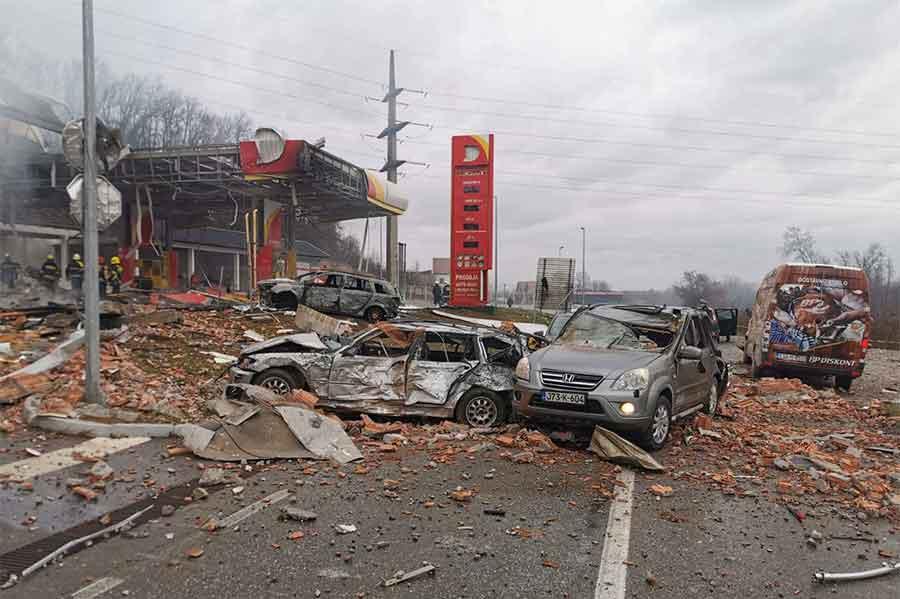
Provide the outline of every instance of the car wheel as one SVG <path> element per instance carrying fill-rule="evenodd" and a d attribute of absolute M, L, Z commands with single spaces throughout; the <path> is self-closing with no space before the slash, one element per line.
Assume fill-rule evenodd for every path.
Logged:
<path fill-rule="evenodd" d="M 386 314 L 385 310 L 379 306 L 374 306 L 367 309 L 365 314 L 366 318 L 369 322 L 376 323 L 385 320 Z"/>
<path fill-rule="evenodd" d="M 506 421 L 507 408 L 505 403 L 499 395 L 486 389 L 472 389 L 462 397 L 457 408 L 457 420 L 472 427 L 489 428 L 499 425 Z"/>
<path fill-rule="evenodd" d="M 717 411 L 719 398 L 719 393 L 718 384 L 710 384 L 708 396 L 703 408 L 704 412 L 711 415 L 715 415 Z M 718 378 L 713 382 L 718 383 Z"/>
<path fill-rule="evenodd" d="M 295 376 L 291 373 L 282 369 L 274 368 L 265 371 L 256 377 L 253 383 L 265 388 L 279 395 L 285 395 L 294 389 L 299 388 Z"/>
<path fill-rule="evenodd" d="M 849 376 L 835 376 L 835 387 L 845 391 L 849 391 L 851 387 L 853 379 Z"/>
<path fill-rule="evenodd" d="M 667 397 L 662 396 L 658 398 L 653 415 L 647 427 L 640 435 L 639 440 L 639 444 L 651 450 L 659 450 L 664 446 L 670 432 L 671 426 L 671 403 Z"/>

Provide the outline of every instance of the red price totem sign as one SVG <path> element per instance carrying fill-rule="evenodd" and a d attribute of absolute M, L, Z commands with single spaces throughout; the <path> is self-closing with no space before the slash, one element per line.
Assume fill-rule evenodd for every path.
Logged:
<path fill-rule="evenodd" d="M 488 303 L 488 273 L 493 267 L 493 211 L 494 205 L 493 182 L 494 134 L 453 136 L 452 141 L 451 208 L 451 287 L 450 304 L 454 306 L 481 306 Z"/>

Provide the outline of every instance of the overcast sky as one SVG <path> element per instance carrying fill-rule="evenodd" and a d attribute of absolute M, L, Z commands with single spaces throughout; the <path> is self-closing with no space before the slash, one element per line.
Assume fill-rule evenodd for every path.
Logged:
<path fill-rule="evenodd" d="M 95 0 L 97 53 L 118 72 L 150 73 L 224 111 L 242 106 L 255 121 L 310 140 L 325 136 L 329 150 L 364 167 L 381 167 L 385 144 L 360 136 L 385 127 L 385 106 L 362 98 L 383 95 L 389 48 L 397 49 L 398 84 L 429 95 L 404 94 L 400 118 L 432 125 L 405 129 L 399 158 L 429 163 L 430 167 L 405 166 L 402 181 L 411 200 L 409 213 L 400 219 L 400 239 L 408 244 L 408 264 L 429 268 L 432 257 L 449 255 L 449 137 L 462 133 L 495 133 L 496 194 L 499 198 L 500 283 L 534 278 L 536 258 L 559 253 L 581 259 L 581 225 L 587 229 L 587 268 L 591 277 L 625 289 L 668 286 L 688 268 L 756 280 L 780 260 L 777 249 L 784 227 L 795 223 L 814 232 L 825 252 L 882 242 L 898 260 L 900 116 L 896 108 L 900 87 L 900 4 L 891 1 L 591 2 L 350 2 L 342 0 L 177 0 Z M 79 0 L 46 0 L 29 4 L 0 0 L 10 21 L 19 23 L 20 34 L 40 38 L 47 53 L 61 57 L 80 56 Z M 347 227 L 360 235 L 360 222 Z"/>

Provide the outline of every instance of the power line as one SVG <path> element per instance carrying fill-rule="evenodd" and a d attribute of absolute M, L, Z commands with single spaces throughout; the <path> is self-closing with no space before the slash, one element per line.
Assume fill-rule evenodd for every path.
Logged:
<path fill-rule="evenodd" d="M 642 113 L 620 110 L 591 108 L 479 96 L 471 96 L 446 92 L 428 92 L 433 96 L 561 110 L 617 115 L 642 118 L 673 118 L 703 122 L 762 127 L 872 136 L 897 137 L 899 133 L 878 132 L 844 129 L 803 126 L 759 121 L 737 120 L 659 113 Z M 876 147 L 900 148 L 895 145 L 864 144 L 834 140 L 815 140 L 774 136 L 755 136 L 740 132 L 729 132 L 685 129 L 621 123 L 601 123 L 568 119 L 556 119 L 531 115 L 511 115 L 507 113 L 468 110 L 451 107 L 434 106 L 423 103 L 418 107 L 435 110 L 454 112 L 464 112 L 509 118 L 553 121 L 567 123 L 594 124 L 600 126 L 612 126 L 720 135 L 733 135 L 785 141 L 798 141 L 810 143 L 840 143 Z M 352 74 L 259 50 L 255 48 L 201 33 L 180 28 L 143 18 L 125 14 L 111 9 L 97 8 L 98 12 L 107 13 L 117 17 L 227 45 L 335 75 L 378 85 L 383 88 L 383 84 L 373 79 L 361 78 Z M 276 74 L 276 76 L 342 94 L 357 96 L 363 95 L 312 82 L 299 80 Z M 233 66 L 266 74 L 274 73 L 229 62 Z M 139 42 L 189 54 L 192 52 L 138 40 Z M 124 36 L 104 32 L 108 35 L 134 41 Z M 212 60 L 212 58 L 194 53 L 194 55 Z"/>
<path fill-rule="evenodd" d="M 628 123 L 587 121 L 534 115 L 518 115 L 502 112 L 465 109 L 443 106 L 428 106 L 420 105 L 416 107 L 447 112 L 490 116 L 501 118 L 585 125 L 603 127 L 612 127 L 692 134 L 765 140 L 784 142 L 792 142 L 826 144 L 835 144 L 849 146 L 875 148 L 900 149 L 900 145 L 840 140 L 821 139 L 758 134 L 710 129 L 697 129 Z M 435 128 L 454 130 L 458 128 L 435 124 Z"/>
<path fill-rule="evenodd" d="M 282 56 L 269 52 L 262 52 L 255 48 L 240 43 L 234 40 L 226 40 L 209 35 L 184 29 L 170 25 L 131 15 L 107 8 L 95 8 L 96 12 L 107 14 L 123 19 L 141 23 L 153 27 L 207 40 L 252 52 L 257 53 L 302 67 L 357 81 L 376 85 L 382 88 L 382 84 L 378 81 L 327 67 L 324 67 L 289 57 Z"/>
<path fill-rule="evenodd" d="M 790 129 L 804 131 L 888 137 L 899 137 L 900 133 L 890 132 L 878 132 L 861 130 L 803 126 L 762 121 L 725 119 L 668 113 L 645 113 L 605 108 L 594 108 L 499 98 L 430 91 L 427 95 L 456 99 L 524 106 L 536 108 L 603 114 L 609 114 L 641 118 L 664 118 L 677 119 L 742 126 L 749 126 L 767 128 Z M 423 102 L 417 106 L 427 108 L 427 104 Z"/>
<path fill-rule="evenodd" d="M 685 145 L 627 141 L 599 138 L 572 137 L 521 132 L 517 131 L 502 131 L 492 130 L 494 134 L 556 141 L 614 145 L 634 147 L 642 147 L 658 149 L 669 149 L 681 151 L 703 151 L 746 155 L 749 151 L 745 149 L 719 148 L 709 146 Z M 892 165 L 893 162 L 833 156 L 796 153 L 790 153 L 760 152 L 753 155 L 765 155 L 782 158 L 793 159 L 810 159 L 868 163 Z M 435 125 L 435 128 L 458 130 L 458 129 Z M 409 143 L 427 143 L 425 142 L 413 141 Z"/>
<path fill-rule="evenodd" d="M 670 162 L 606 157 L 562 154 L 558 153 L 530 151 L 526 150 L 504 149 L 502 153 L 531 156 L 583 160 L 588 161 L 617 163 L 650 166 L 659 166 L 683 168 L 693 168 L 717 170 L 726 170 L 731 168 L 735 165 L 721 164 L 705 164 Z M 770 170 L 766 169 L 749 169 L 754 172 L 763 173 L 838 177 L 896 181 L 900 180 L 900 175 L 879 175 L 797 170 L 781 169 Z M 406 143 L 418 143 L 431 146 L 446 148 L 446 144 L 442 144 L 435 142 L 421 142 L 410 140 Z"/>
<path fill-rule="evenodd" d="M 343 106 L 326 101 L 301 96 L 287 92 L 260 87 L 256 85 L 206 72 L 199 71 L 164 62 L 156 61 L 119 51 L 111 51 L 103 48 L 102 54 L 126 58 L 141 63 L 148 64 L 205 78 L 247 88 L 259 92 L 280 96 L 307 103 L 319 105 L 342 111 L 359 114 L 366 116 L 381 116 L 375 112 Z M 238 66 L 223 60 L 219 60 L 220 63 L 233 66 Z"/>
<path fill-rule="evenodd" d="M 670 201 L 685 200 L 699 200 L 717 202 L 729 202 L 747 204 L 757 204 L 771 206 L 777 206 L 783 203 L 806 207 L 815 206 L 834 208 L 846 208 L 848 203 L 835 199 L 831 202 L 811 194 L 799 197 L 809 197 L 811 200 L 791 199 L 781 199 L 777 205 L 773 201 L 756 198 L 735 198 L 715 196 L 684 195 L 680 193 L 660 195 L 662 192 L 646 192 L 635 190 L 601 189 L 593 189 L 517 181 L 502 180 L 498 179 L 497 184 L 522 187 L 592 194 L 596 196 L 602 196 L 606 194 L 623 195 L 640 199 L 657 199 Z M 863 206 L 877 208 L 900 209 L 898 204 L 885 203 L 870 199 L 864 204 L 859 200 L 854 200 L 853 206 Z M 445 176 L 422 174 L 421 177 L 425 178 L 446 180 Z M 647 184 L 622 181 L 609 181 L 613 183 L 629 185 L 647 185 Z M 495 173 L 500 176 L 516 176 L 520 173 L 506 171 L 502 172 Z M 702 188 L 694 189 L 686 186 L 682 189 L 689 191 L 706 191 Z M 549 176 L 544 179 L 566 178 Z M 745 189 L 744 193 L 757 193 Z M 593 181 L 593 183 L 604 183 L 604 181 Z"/>
<path fill-rule="evenodd" d="M 690 129 L 678 127 L 666 127 L 626 123 L 589 121 L 533 115 L 517 115 L 503 112 L 463 109 L 455 107 L 422 104 L 417 107 L 432 110 L 468 114 L 478 114 L 502 118 L 614 127 L 634 128 L 638 129 L 761 139 L 788 142 L 834 144 L 895 149 L 900 149 L 900 145 L 882 144 L 837 140 L 817 139 L 752 134 L 744 132 Z M 310 81 L 302 80 L 260 69 L 160 44 L 136 39 L 140 43 L 223 63 L 234 67 L 272 76 L 353 97 L 366 97 L 361 94 Z M 430 95 L 560 109 L 652 117 L 664 115 L 643 115 L 631 112 L 584 108 L 550 104 L 438 92 L 433 91 Z M 122 18 L 200 38 L 207 39 L 253 52 L 289 61 L 295 60 L 259 51 L 254 48 L 211 36 L 163 24 L 139 17 L 133 17 L 110 9 L 97 9 Z M 679 117 L 691 120 L 771 127 L 779 127 L 779 124 L 748 121 L 733 121 L 700 117 Z M 893 134 L 793 126 L 788 125 L 784 128 L 825 131 L 863 135 L 896 136 Z M 136 41 L 132 38 L 109 32 L 105 34 L 127 41 Z M 439 128 L 454 130 L 458 128 L 435 125 Z M 300 61 L 302 65 L 312 67 L 316 66 Z M 380 85 L 375 80 L 366 80 Z M 333 70 L 321 68 L 328 72 Z M 226 82 L 235 83 L 232 79 Z"/>

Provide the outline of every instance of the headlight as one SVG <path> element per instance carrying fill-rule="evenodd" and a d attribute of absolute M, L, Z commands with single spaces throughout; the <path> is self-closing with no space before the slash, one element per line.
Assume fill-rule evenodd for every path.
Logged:
<path fill-rule="evenodd" d="M 530 380 L 530 365 L 528 357 L 522 357 L 518 362 L 515 371 L 516 377 L 526 381 Z"/>
<path fill-rule="evenodd" d="M 254 359 L 250 357 L 244 357 L 240 359 L 237 365 L 240 369 L 245 369 L 249 367 L 254 363 Z"/>
<path fill-rule="evenodd" d="M 638 368 L 626 372 L 617 379 L 612 385 L 612 389 L 618 391 L 641 390 L 645 389 L 649 383 L 649 372 L 647 368 Z"/>

